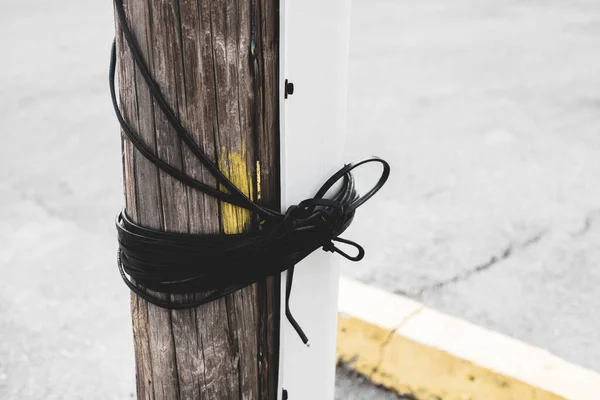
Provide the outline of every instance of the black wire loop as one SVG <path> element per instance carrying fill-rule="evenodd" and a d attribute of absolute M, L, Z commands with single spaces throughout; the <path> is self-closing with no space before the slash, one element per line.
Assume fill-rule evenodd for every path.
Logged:
<path fill-rule="evenodd" d="M 349 260 L 355 262 L 361 261 L 364 258 L 365 252 L 364 248 L 357 243 L 343 238 L 335 237 L 337 238 L 333 238 L 331 242 L 323 246 L 323 250 L 332 252 L 337 253 Z M 340 249 L 332 242 L 338 242 L 343 243 L 349 245 L 353 247 L 357 250 L 357 256 L 351 256 Z"/>
<path fill-rule="evenodd" d="M 304 343 L 308 344 L 308 338 L 292 315 L 289 305 L 295 265 L 317 249 L 338 253 L 350 261 L 360 261 L 365 255 L 364 249 L 357 243 L 339 237 L 351 223 L 357 209 L 382 188 L 390 174 L 390 165 L 380 158 L 372 157 L 346 165 L 327 180 L 314 196 L 288 208 L 284 214 L 257 204 L 248 197 L 227 178 L 202 150 L 176 116 L 151 74 L 128 25 L 122 0 L 114 0 L 120 26 L 133 58 L 156 104 L 180 139 L 215 178 L 224 190 L 212 187 L 185 174 L 156 155 L 154 150 L 147 147 L 126 121 L 119 107 L 116 91 L 116 41 L 112 46 L 109 78 L 112 103 L 123 133 L 141 154 L 161 170 L 186 185 L 220 200 L 246 209 L 254 213 L 260 223 L 255 223 L 249 232 L 231 235 L 190 234 L 159 231 L 141 226 L 132 221 L 124 210 L 119 213 L 116 220 L 119 246 L 117 261 L 120 274 L 129 289 L 148 302 L 167 309 L 182 309 L 195 307 L 220 298 L 252 284 L 287 271 L 285 315 Z M 356 191 L 353 170 L 367 163 L 379 163 L 383 167 L 380 180 L 362 197 Z M 255 21 L 256 16 L 253 8 L 251 28 L 250 52 L 256 94 L 260 85 Z M 356 248 L 356 255 L 352 256 L 337 247 L 335 242 Z M 343 183 L 331 196 L 325 197 L 340 179 Z M 258 107 L 255 105 L 254 124 L 255 131 L 259 122 Z M 173 298 L 171 294 L 187 294 Z"/>

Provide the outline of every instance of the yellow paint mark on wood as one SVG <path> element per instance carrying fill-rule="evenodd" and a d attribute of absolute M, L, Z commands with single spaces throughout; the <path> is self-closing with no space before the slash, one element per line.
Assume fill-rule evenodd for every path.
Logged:
<path fill-rule="evenodd" d="M 243 143 L 239 152 L 228 152 L 226 148 L 222 147 L 222 155 L 219 160 L 219 168 L 228 179 L 247 196 L 252 200 L 254 195 L 253 193 L 252 174 L 248 171 L 246 157 L 246 147 Z M 233 234 L 240 233 L 247 230 L 251 216 L 250 211 L 226 202 L 221 202 L 222 220 L 225 234 Z M 227 191 L 222 186 L 220 190 Z"/>
<path fill-rule="evenodd" d="M 337 356 L 339 360 L 347 363 L 358 372 L 367 376 L 374 382 L 403 394 L 411 394 L 419 400 L 564 400 L 564 398 L 479 366 L 438 349 L 421 344 L 359 319 L 340 315 L 338 322 Z"/>
<path fill-rule="evenodd" d="M 261 167 L 260 162 L 258 159 L 256 162 L 256 172 L 257 192 L 257 200 L 261 200 Z"/>

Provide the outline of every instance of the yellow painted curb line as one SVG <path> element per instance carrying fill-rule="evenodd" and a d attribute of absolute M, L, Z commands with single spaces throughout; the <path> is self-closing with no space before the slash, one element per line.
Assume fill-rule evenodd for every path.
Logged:
<path fill-rule="evenodd" d="M 537 348 L 503 335 L 427 308 L 419 303 L 404 297 L 391 294 L 342 277 L 340 284 L 337 353 L 339 359 L 377 383 L 403 394 L 412 394 L 419 400 L 555 400 L 562 399 L 585 400 L 600 400 L 600 374 L 569 363 L 542 349 Z"/>

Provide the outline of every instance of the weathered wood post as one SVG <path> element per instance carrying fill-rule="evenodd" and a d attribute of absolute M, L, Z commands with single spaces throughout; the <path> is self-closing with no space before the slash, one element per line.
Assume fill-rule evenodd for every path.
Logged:
<path fill-rule="evenodd" d="M 256 0 L 257 48 L 261 81 L 259 94 L 255 90 L 251 71 L 250 50 L 251 0 L 124 0 L 124 6 L 129 24 L 152 74 L 185 127 L 194 135 L 194 139 L 234 184 L 254 200 L 273 209 L 280 208 L 279 137 L 279 0 Z M 191 310 L 165 310 L 132 295 L 131 304 L 134 334 L 138 399 L 276 399 L 278 395 L 279 325 L 280 292 L 279 279 L 269 279 L 226 297 Z M 183 185 L 158 169 L 141 155 L 128 140 L 123 139 L 124 178 L 127 214 L 137 223 L 150 228 L 176 232 L 205 233 L 236 233 L 246 229 L 250 216 L 246 210 L 215 200 Z M 159 157 L 193 177 L 215 186 L 214 178 L 201 166 L 179 139 L 153 100 L 122 36 L 122 27 L 117 23 L 118 72 L 121 107 L 126 120 Z M 253 107 L 259 104 L 257 137 L 253 133 Z"/>

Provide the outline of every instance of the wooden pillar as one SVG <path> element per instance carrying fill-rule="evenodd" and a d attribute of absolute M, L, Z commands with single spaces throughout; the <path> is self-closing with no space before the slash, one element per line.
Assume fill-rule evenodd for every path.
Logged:
<path fill-rule="evenodd" d="M 255 93 L 250 57 L 251 0 L 124 0 L 127 19 L 152 74 L 160 86 L 166 98 L 199 145 L 240 189 L 257 201 L 274 209 L 280 209 L 279 137 L 279 0 L 256 0 L 260 91 Z M 277 399 L 279 349 L 280 280 L 276 278 L 256 284 L 217 301 L 189 310 L 164 310 L 132 295 L 131 303 L 135 349 L 138 399 Z M 123 139 L 123 155 L 126 213 L 137 223 L 147 227 L 169 231 L 197 233 L 236 233 L 248 228 L 250 216 L 247 211 L 223 203 L 187 187 L 160 171 L 136 150 L 129 141 Z M 180 140 L 154 102 L 133 60 L 117 23 L 118 74 L 121 106 L 126 120 L 161 158 L 195 178 L 215 186 L 215 181 Z M 253 131 L 254 106 L 259 106 L 259 131 Z"/>

